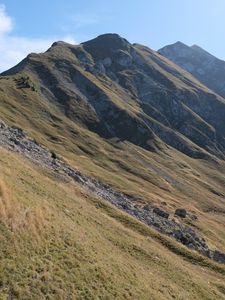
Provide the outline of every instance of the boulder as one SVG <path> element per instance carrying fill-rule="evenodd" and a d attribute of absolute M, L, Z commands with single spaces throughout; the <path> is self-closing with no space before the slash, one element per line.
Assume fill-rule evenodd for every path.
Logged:
<path fill-rule="evenodd" d="M 176 209 L 175 214 L 175 216 L 177 216 L 181 218 L 185 218 L 187 215 L 187 211 L 184 209 L 178 208 L 180 209 Z"/>
<path fill-rule="evenodd" d="M 219 251 L 215 250 L 213 254 L 213 259 L 218 262 L 223 263 L 225 263 L 225 253 L 223 253 Z"/>
<path fill-rule="evenodd" d="M 3 129 L 7 128 L 7 126 L 1 119 L 0 121 L 0 128 Z"/>

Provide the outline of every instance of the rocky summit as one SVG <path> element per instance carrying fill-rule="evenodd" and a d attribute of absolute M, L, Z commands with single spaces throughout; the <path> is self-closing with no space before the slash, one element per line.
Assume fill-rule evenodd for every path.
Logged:
<path fill-rule="evenodd" d="M 196 45 L 191 47 L 179 42 L 155 51 L 144 45 L 133 44 L 116 33 L 101 35 L 91 40 L 75 45 L 60 41 L 56 42 L 44 53 L 31 53 L 18 64 L 0 75 L 0 298 L 8 299 L 224 299 L 225 253 L 225 112 L 224 63 Z"/>

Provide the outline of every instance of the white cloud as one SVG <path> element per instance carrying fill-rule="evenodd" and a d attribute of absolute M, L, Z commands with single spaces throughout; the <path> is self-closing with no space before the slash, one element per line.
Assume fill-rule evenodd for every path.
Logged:
<path fill-rule="evenodd" d="M 1 4 L 0 5 L 0 35 L 11 31 L 13 27 L 13 23 L 12 19 L 8 16 L 7 15 L 5 10 L 5 6 Z"/>
<path fill-rule="evenodd" d="M 36 53 L 42 52 L 48 49 L 52 43 L 58 40 L 63 40 L 69 43 L 75 44 L 74 38 L 70 36 L 60 37 L 62 38 L 57 37 L 40 39 L 36 38 L 28 38 L 21 36 L 17 36 L 13 35 L 13 21 L 11 17 L 7 15 L 4 5 L 0 5 L 0 72 L 8 69 L 14 66 L 30 53 L 33 52 L 38 52 Z"/>

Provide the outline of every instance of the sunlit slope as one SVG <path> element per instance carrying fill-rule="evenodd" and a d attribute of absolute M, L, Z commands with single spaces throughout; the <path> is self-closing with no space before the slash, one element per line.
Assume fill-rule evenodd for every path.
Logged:
<path fill-rule="evenodd" d="M 0 189 L 1 193 L 0 234 L 1 241 L 0 246 L 1 272 L 0 279 L 1 300 L 10 297 L 24 299 L 30 298 L 49 299 L 62 299 L 66 298 L 89 299 L 95 298 L 140 299 L 223 299 L 225 269 L 181 247 L 173 241 L 165 238 L 138 222 L 95 198 L 64 177 L 56 176 L 30 164 L 20 156 L 1 149 L 0 164 L 1 178 Z"/>

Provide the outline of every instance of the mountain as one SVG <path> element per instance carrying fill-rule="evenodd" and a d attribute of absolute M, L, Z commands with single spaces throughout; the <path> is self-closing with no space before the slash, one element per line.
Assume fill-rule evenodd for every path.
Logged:
<path fill-rule="evenodd" d="M 225 179 L 225 99 L 194 76 L 159 53 L 143 45 L 133 44 L 116 34 L 104 34 L 92 40 L 76 45 L 56 41 L 45 53 L 28 55 L 21 63 L 0 75 L 0 194 L 2 209 L 0 215 L 0 256 L 4 262 L 0 288 L 4 297 L 31 298 L 32 294 L 37 298 L 55 298 L 88 299 L 105 297 L 123 299 L 172 299 L 176 298 L 209 299 L 224 299 L 224 266 L 213 261 L 207 251 L 199 251 L 205 244 L 216 253 L 216 249 L 225 252 L 224 214 Z M 177 216 L 176 211 L 185 213 L 185 218 Z M 79 181 L 74 182 L 75 176 Z"/>
<path fill-rule="evenodd" d="M 200 47 L 196 45 L 190 47 L 178 41 L 177 43 L 170 45 L 164 47 L 157 51 L 178 65 L 182 68 L 190 73 L 205 85 L 212 90 L 223 97 L 225 97 L 225 84 L 224 80 L 225 76 L 225 61 L 221 60 L 217 58 Z"/>
<path fill-rule="evenodd" d="M 213 93 L 202 85 L 192 77 L 155 52 L 146 47 L 139 45 L 132 45 L 126 40 L 115 34 L 106 34 L 88 42 L 75 46 L 60 42 L 56 43 L 44 54 L 31 54 L 17 66 L 2 74 L 4 79 L 9 75 L 14 76 L 14 89 L 30 88 L 34 97 L 39 97 L 46 103 L 54 104 L 67 118 L 84 126 L 104 138 L 118 138 L 122 140 L 127 140 L 146 149 L 161 148 L 163 142 L 193 157 L 204 157 L 208 152 L 219 157 L 224 157 L 225 142 L 224 138 L 225 112 L 224 99 Z M 214 119 L 214 113 L 218 115 Z"/>

